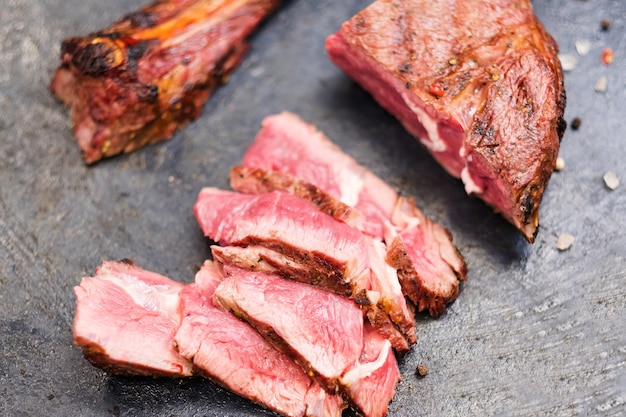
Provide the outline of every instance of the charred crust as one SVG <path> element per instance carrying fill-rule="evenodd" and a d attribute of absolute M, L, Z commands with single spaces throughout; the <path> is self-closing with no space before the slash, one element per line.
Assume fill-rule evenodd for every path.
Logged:
<path fill-rule="evenodd" d="M 367 294 L 365 290 L 363 290 L 360 292 L 353 298 L 354 302 L 360 306 L 368 307 L 371 306 L 371 302 L 367 296 Z"/>
<path fill-rule="evenodd" d="M 144 102 L 149 104 L 153 104 L 157 102 L 159 94 L 158 90 L 158 86 L 154 85 L 149 85 L 139 84 L 135 89 L 136 94 L 139 101 Z"/>
<path fill-rule="evenodd" d="M 72 38 L 62 41 L 60 50 L 61 52 L 61 56 L 66 55 L 73 55 L 80 46 L 80 45 L 82 38 Z"/>
<path fill-rule="evenodd" d="M 151 43 L 147 41 L 141 41 L 137 43 L 128 46 L 127 51 L 127 57 L 130 64 L 131 62 L 133 66 L 136 65 L 136 61 L 143 57 Z"/>
<path fill-rule="evenodd" d="M 531 184 L 525 191 L 521 197 L 519 203 L 520 212 L 521 212 L 524 224 L 529 224 L 529 218 L 530 220 L 535 209 L 535 198 L 534 194 L 535 194 L 537 190 L 537 185 Z"/>
<path fill-rule="evenodd" d="M 91 43 L 75 50 L 74 54 L 72 56 L 71 61 L 74 66 L 81 74 L 85 75 L 96 76 L 101 75 L 116 66 L 115 54 L 116 52 L 113 48 L 103 42 L 99 42 L 95 43 Z"/>
<path fill-rule="evenodd" d="M 121 19 L 121 21 L 128 21 L 132 27 L 140 29 L 147 29 L 156 26 L 158 22 L 158 17 L 154 14 L 147 11 L 140 10 L 132 13 L 128 14 Z"/>
<path fill-rule="evenodd" d="M 97 32 L 91 35 L 95 37 L 106 38 L 113 40 L 121 39 L 125 36 L 123 33 L 119 32 L 110 32 L 100 31 L 102 32 Z"/>
<path fill-rule="evenodd" d="M 567 126 L 567 122 L 565 120 L 561 115 L 557 120 L 557 124 L 556 128 L 559 141 L 560 143 L 562 139 Z"/>
<path fill-rule="evenodd" d="M 117 262 L 120 263 L 125 264 L 131 266 L 135 266 L 135 265 L 134 261 L 128 258 L 125 258 L 121 259 Z"/>

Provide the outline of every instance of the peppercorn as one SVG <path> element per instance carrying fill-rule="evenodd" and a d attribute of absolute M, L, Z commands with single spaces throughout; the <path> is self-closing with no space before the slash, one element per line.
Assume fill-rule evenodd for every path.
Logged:
<path fill-rule="evenodd" d="M 576 117 L 572 120 L 571 125 L 570 125 L 573 130 L 578 130 L 580 126 L 582 121 L 581 120 L 579 117 Z"/>

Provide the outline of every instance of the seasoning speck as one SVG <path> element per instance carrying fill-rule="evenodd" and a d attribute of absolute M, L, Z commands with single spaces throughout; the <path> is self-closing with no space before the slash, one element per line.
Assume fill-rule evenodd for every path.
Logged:
<path fill-rule="evenodd" d="M 586 39 L 581 39 L 583 40 L 577 40 L 575 43 L 576 50 L 579 55 L 584 56 L 588 54 L 591 48 L 591 41 Z"/>
<path fill-rule="evenodd" d="M 555 168 L 554 168 L 556 172 L 563 170 L 565 166 L 565 162 L 563 158 L 558 156 L 555 164 Z"/>
<path fill-rule="evenodd" d="M 607 47 L 602 50 L 601 58 L 601 62 L 605 65 L 610 65 L 614 60 L 614 53 L 612 49 Z"/>
<path fill-rule="evenodd" d="M 607 90 L 608 83 L 608 79 L 604 76 L 600 78 L 599 78 L 594 87 L 595 91 L 603 93 L 604 92 Z"/>
<path fill-rule="evenodd" d="M 566 233 L 564 233 L 559 236 L 556 244 L 556 248 L 561 251 L 564 251 L 570 248 L 573 243 L 575 239 L 573 235 Z"/>
<path fill-rule="evenodd" d="M 419 364 L 416 369 L 416 372 L 419 376 L 424 377 L 428 374 L 428 367 L 424 364 Z"/>
<path fill-rule="evenodd" d="M 611 189 L 609 190 L 614 190 L 618 187 L 620 182 L 619 179 L 615 173 L 611 171 L 609 171 L 604 174 L 603 179 L 604 182 L 607 188 Z"/>
<path fill-rule="evenodd" d="M 579 117 L 575 117 L 571 122 L 570 127 L 574 130 L 578 130 L 582 122 L 582 121 Z"/>
<path fill-rule="evenodd" d="M 601 30 L 603 31 L 607 31 L 611 28 L 611 24 L 610 20 L 606 19 L 603 19 L 601 22 Z"/>
<path fill-rule="evenodd" d="M 574 55 L 568 54 L 559 54 L 558 57 L 561 63 L 563 71 L 570 71 L 574 69 L 577 65 L 578 63 L 577 59 Z"/>

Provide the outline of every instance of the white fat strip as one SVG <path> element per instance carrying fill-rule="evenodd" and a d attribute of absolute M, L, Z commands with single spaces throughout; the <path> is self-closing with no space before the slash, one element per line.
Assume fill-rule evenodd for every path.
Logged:
<path fill-rule="evenodd" d="M 341 196 L 340 201 L 351 207 L 355 207 L 359 200 L 359 195 L 364 186 L 364 182 L 362 176 L 349 167 L 343 167 L 338 171 L 337 176 L 339 179 L 339 185 Z"/>
<path fill-rule="evenodd" d="M 465 187 L 466 192 L 468 195 L 473 193 L 478 194 L 482 193 L 483 189 L 477 184 L 472 179 L 467 166 L 465 166 L 461 173 L 461 179 Z"/>
<path fill-rule="evenodd" d="M 428 139 L 423 141 L 424 145 L 432 152 L 444 152 L 447 148 L 446 143 L 441 138 L 438 131 L 438 122 L 433 118 L 422 108 L 414 104 L 411 99 L 405 91 L 401 92 L 404 101 L 407 105 L 415 114 L 427 133 Z"/>
<path fill-rule="evenodd" d="M 359 364 L 350 370 L 341 378 L 341 382 L 346 385 L 349 386 L 352 382 L 369 377 L 374 372 L 381 368 L 383 366 L 389 355 L 391 345 L 389 340 L 385 340 L 378 357 L 375 361 L 364 364 Z"/>
<path fill-rule="evenodd" d="M 100 278 L 107 280 L 123 288 L 136 304 L 141 306 L 147 310 L 155 312 L 165 312 L 177 309 L 179 301 L 178 288 L 168 285 L 150 285 L 138 278 L 134 276 L 126 274 L 114 275 L 107 275 Z"/>

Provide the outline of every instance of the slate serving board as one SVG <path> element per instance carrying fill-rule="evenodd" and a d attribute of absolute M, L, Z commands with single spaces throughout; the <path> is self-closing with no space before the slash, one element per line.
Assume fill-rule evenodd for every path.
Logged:
<path fill-rule="evenodd" d="M 543 199 L 537 243 L 529 246 L 513 228 L 480 201 L 466 197 L 460 182 L 448 176 L 412 138 L 364 92 L 328 61 L 323 46 L 324 38 L 369 1 L 289 0 L 256 32 L 244 63 L 207 104 L 202 117 L 181 131 L 170 141 L 88 167 L 83 162 L 72 135 L 68 111 L 48 93 L 48 84 L 59 61 L 59 44 L 64 38 L 97 30 L 144 4 L 138 0 L 91 1 L 67 0 L 0 0 L 0 416 L 256 416 L 273 414 L 202 379 L 162 380 L 109 376 L 87 363 L 72 342 L 71 328 L 75 305 L 72 287 L 105 259 L 131 258 L 142 267 L 188 283 L 208 253 L 208 245 L 193 217 L 192 206 L 202 186 L 228 187 L 228 169 L 239 161 L 265 116 L 288 109 L 317 126 L 345 150 L 405 194 L 414 197 L 425 213 L 449 228 L 469 265 L 469 277 L 458 299 L 440 319 L 417 315 L 418 345 L 399 362 L 404 378 L 390 407 L 390 416 L 626 416 L 626 128 L 626 2 L 615 0 L 535 0 L 535 11 L 566 53 L 577 57 L 577 66 L 565 75 L 568 102 L 565 119 L 581 118 L 579 130 L 566 130 L 561 149 L 566 168 L 554 174 Z M 614 171 L 623 183 L 612 192 L 601 180 L 606 171 Z M 569 251 L 556 250 L 557 237 L 564 232 L 576 237 Z M 612 47 L 616 59 L 608 67 L 599 61 L 604 47 Z M 589 54 L 579 56 L 574 45 L 581 40 L 591 41 Z M 417 364 L 427 364 L 430 373 L 422 379 L 415 374 Z M 605 93 L 593 91 L 601 76 L 609 81 Z M 611 22 L 608 31 L 600 29 L 603 18 Z"/>

